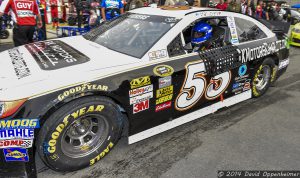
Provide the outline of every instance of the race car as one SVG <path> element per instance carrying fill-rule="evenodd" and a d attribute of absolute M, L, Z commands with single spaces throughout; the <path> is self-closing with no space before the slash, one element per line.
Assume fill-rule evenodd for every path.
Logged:
<path fill-rule="evenodd" d="M 122 135 L 128 136 L 128 143 L 132 144 L 183 124 L 215 112 L 221 108 L 227 107 L 251 98 L 262 96 L 268 89 L 286 70 L 289 63 L 289 52 L 285 34 L 271 31 L 262 23 L 251 17 L 236 13 L 221 11 L 215 9 L 190 7 L 180 8 L 176 7 L 156 8 L 148 7 L 136 9 L 124 14 L 112 21 L 104 23 L 83 36 L 77 36 L 32 43 L 5 51 L 0 54 L 0 124 L 1 134 L 0 147 L 5 154 L 0 153 L 1 164 L 0 169 L 8 175 L 24 171 L 29 175 L 35 175 L 34 156 L 36 150 L 44 163 L 53 170 L 63 172 L 74 171 L 93 165 L 109 153 L 114 147 Z M 205 48 L 193 49 L 192 41 L 195 37 L 194 26 L 202 22 L 211 28 L 210 37 L 206 42 L 211 44 Z"/>
<path fill-rule="evenodd" d="M 291 28 L 290 37 L 290 44 L 294 46 L 300 46 L 300 23 L 298 23 Z"/>

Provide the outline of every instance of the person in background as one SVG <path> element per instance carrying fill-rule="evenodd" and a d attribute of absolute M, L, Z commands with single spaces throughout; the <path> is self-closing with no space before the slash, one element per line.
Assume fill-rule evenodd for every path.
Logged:
<path fill-rule="evenodd" d="M 217 3 L 216 8 L 222 10 L 226 10 L 228 5 L 226 1 L 226 0 L 225 1 L 224 3 L 224 0 L 220 0 L 218 4 Z"/>
<path fill-rule="evenodd" d="M 6 14 L 10 11 L 12 15 L 12 19 L 14 23 L 13 34 L 13 39 L 15 47 L 19 46 L 33 42 L 33 36 L 35 29 L 36 24 L 40 29 L 42 26 L 42 20 L 38 6 L 36 0 L 22 0 L 22 6 L 17 6 L 15 0 L 4 0 L 1 5 L 0 8 L 0 18 L 5 14 Z M 24 13 L 21 15 L 16 15 L 23 12 L 25 12 L 24 11 L 28 13 Z"/>
<path fill-rule="evenodd" d="M 81 28 L 82 20 L 83 11 L 82 13 L 83 9 L 83 4 L 81 0 L 74 0 L 74 5 L 76 9 L 76 12 L 78 21 L 77 25 L 78 23 L 78 28 Z"/>
<path fill-rule="evenodd" d="M 58 1 L 56 0 L 50 0 L 51 13 L 52 23 L 52 28 L 55 29 L 53 28 L 58 27 L 59 18 L 58 17 Z"/>
<path fill-rule="evenodd" d="M 247 4 L 246 0 L 241 0 L 241 12 L 242 14 L 246 14 L 247 10 Z"/>
<path fill-rule="evenodd" d="M 228 5 L 226 9 L 228 11 L 240 13 L 241 11 L 241 5 L 240 4 L 235 1 L 237 0 L 233 0 L 230 2 L 228 2 Z"/>
<path fill-rule="evenodd" d="M 261 0 L 259 0 L 257 5 L 256 8 L 256 18 L 261 19 L 263 18 L 263 1 Z"/>
<path fill-rule="evenodd" d="M 103 21 L 109 20 L 115 17 L 119 14 L 123 14 L 124 12 L 124 8 L 123 4 L 121 0 L 102 0 L 101 7 L 101 13 Z"/>

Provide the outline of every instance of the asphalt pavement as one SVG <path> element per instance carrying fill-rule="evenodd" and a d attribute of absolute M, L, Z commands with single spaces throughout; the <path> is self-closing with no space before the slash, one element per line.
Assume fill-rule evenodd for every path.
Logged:
<path fill-rule="evenodd" d="M 131 177 L 146 178 L 150 177 L 173 178 L 216 178 L 218 170 L 300 170 L 300 52 L 300 48 L 294 48 L 292 47 L 290 51 L 290 64 L 287 71 L 277 82 L 275 87 L 271 87 L 263 97 L 255 99 L 251 99 L 197 120 L 132 145 L 127 145 L 127 138 L 122 138 L 112 151 L 98 163 L 91 167 L 78 171 L 64 174 L 55 172 L 45 167 L 41 161 L 37 158 L 38 171 L 38 177 L 43 178 L 93 178 L 97 177 L 110 178 L 120 177 L 124 178 Z"/>

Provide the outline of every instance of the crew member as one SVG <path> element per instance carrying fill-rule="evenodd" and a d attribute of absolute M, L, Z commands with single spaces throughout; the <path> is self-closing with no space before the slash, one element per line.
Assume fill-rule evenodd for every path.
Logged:
<path fill-rule="evenodd" d="M 193 49 L 193 52 L 198 51 L 203 51 L 212 48 L 212 45 L 209 40 L 212 38 L 212 32 L 213 28 L 208 23 L 199 21 L 201 22 L 196 23 L 198 24 L 195 24 L 192 30 L 192 39 L 191 41 Z"/>
<path fill-rule="evenodd" d="M 101 14 L 104 21 L 109 20 L 117 16 L 118 16 L 119 13 L 123 14 L 124 12 L 124 8 L 123 4 L 121 0 L 102 0 L 101 7 Z"/>
<path fill-rule="evenodd" d="M 12 19 L 14 23 L 13 36 L 14 46 L 18 46 L 33 42 L 33 36 L 35 29 L 36 24 L 40 29 L 42 26 L 42 21 L 38 6 L 36 0 L 4 0 L 0 7 L 0 16 L 1 18 L 4 14 L 6 14 L 10 11 L 11 11 Z M 37 18 L 37 25 L 36 22 L 36 16 Z"/>
<path fill-rule="evenodd" d="M 55 27 L 58 27 L 58 20 L 59 22 L 58 15 L 58 4 L 57 0 L 50 0 L 51 11 L 52 25 L 53 30 Z"/>
<path fill-rule="evenodd" d="M 78 28 L 81 28 L 82 21 L 83 9 L 83 4 L 81 0 L 74 0 L 74 3 L 76 10 L 78 22 Z"/>

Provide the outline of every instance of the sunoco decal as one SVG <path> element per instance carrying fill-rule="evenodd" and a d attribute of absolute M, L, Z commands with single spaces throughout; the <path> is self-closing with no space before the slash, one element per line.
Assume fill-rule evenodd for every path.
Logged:
<path fill-rule="evenodd" d="M 13 119 L 9 120 L 0 120 L 0 128 L 1 130 L 6 129 L 29 129 L 40 128 L 39 119 Z"/>
<path fill-rule="evenodd" d="M 153 70 L 154 74 L 158 76 L 163 77 L 171 76 L 173 74 L 174 70 L 171 66 L 165 65 L 158 65 L 160 66 L 156 66 Z"/>
<path fill-rule="evenodd" d="M 10 148 L 8 149 L 3 149 L 4 155 L 6 162 L 14 161 L 27 162 L 29 161 L 29 157 L 27 151 L 27 149 L 21 148 Z"/>
<path fill-rule="evenodd" d="M 26 62 L 25 61 L 22 55 L 19 51 L 18 48 L 15 48 L 8 50 L 9 55 L 11 59 L 15 72 L 18 79 L 20 79 L 29 76 L 31 74 Z"/>
<path fill-rule="evenodd" d="M 11 130 L 0 130 L 0 140 L 17 139 L 17 138 L 20 139 L 34 139 L 34 129 L 15 129 Z"/>
<path fill-rule="evenodd" d="M 77 50 L 65 43 L 61 41 L 57 40 L 53 40 L 51 41 L 37 42 L 25 45 L 25 46 L 34 58 L 42 70 L 53 70 L 62 68 L 87 62 L 90 60 L 89 58 Z"/>

